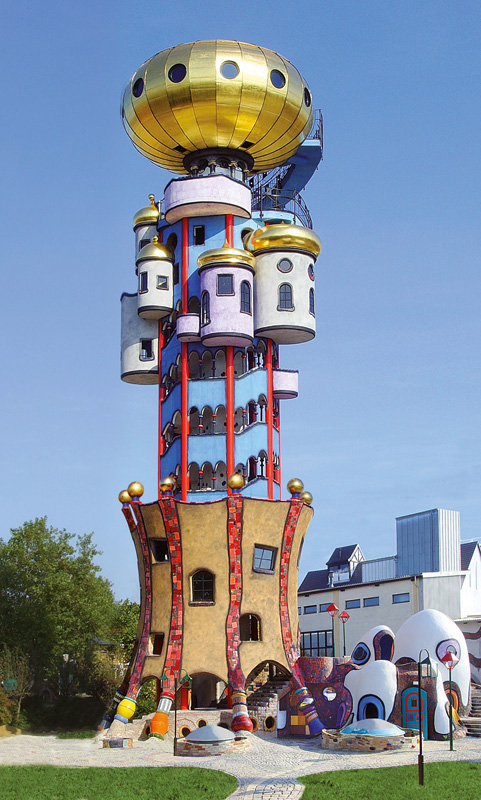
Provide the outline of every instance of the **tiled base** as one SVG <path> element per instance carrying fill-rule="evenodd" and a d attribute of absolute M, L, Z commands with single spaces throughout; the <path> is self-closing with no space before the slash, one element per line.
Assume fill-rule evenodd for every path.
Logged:
<path fill-rule="evenodd" d="M 376 752 L 398 750 L 407 750 L 418 747 L 420 737 L 408 731 L 404 736 L 389 737 L 373 736 L 359 734 L 344 734 L 337 730 L 330 730 L 324 729 L 322 732 L 322 747 L 331 750 L 338 750 L 358 752 Z"/>
<path fill-rule="evenodd" d="M 206 756 L 219 756 L 227 754 L 243 752 L 249 749 L 251 745 L 247 738 L 239 737 L 232 741 L 213 743 L 196 743 L 181 739 L 177 741 L 177 756 L 184 756 L 197 757 Z"/>
<path fill-rule="evenodd" d="M 103 748 L 133 748 L 133 739 L 129 738 L 113 738 L 111 739 L 105 739 L 102 744 Z"/>

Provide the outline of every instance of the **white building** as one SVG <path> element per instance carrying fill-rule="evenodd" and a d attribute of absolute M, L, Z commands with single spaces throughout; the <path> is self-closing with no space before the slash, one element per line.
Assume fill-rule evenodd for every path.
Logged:
<path fill-rule="evenodd" d="M 438 609 L 455 620 L 466 636 L 474 681 L 481 683 L 481 549 L 478 541 L 460 543 L 459 512 L 435 509 L 396 519 L 397 553 L 390 557 L 366 560 L 358 544 L 336 548 L 327 563 L 327 569 L 308 572 L 298 590 L 301 649 L 303 655 L 343 655 L 345 638 L 346 655 L 350 653 L 366 631 L 377 625 L 387 625 L 395 633 L 406 619 L 424 609 Z M 333 622 L 326 608 L 332 603 L 350 615 L 345 625 L 336 617 Z"/>

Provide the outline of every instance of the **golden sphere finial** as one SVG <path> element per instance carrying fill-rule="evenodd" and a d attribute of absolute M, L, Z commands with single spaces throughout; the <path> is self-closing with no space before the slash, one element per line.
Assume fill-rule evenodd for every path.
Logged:
<path fill-rule="evenodd" d="M 148 199 L 151 201 L 152 205 L 155 205 L 155 195 L 153 194 L 149 194 Z"/>
<path fill-rule="evenodd" d="M 156 235 L 155 234 L 152 238 L 152 243 L 157 244 L 159 241 L 159 237 Z"/>
<path fill-rule="evenodd" d="M 176 477 L 172 475 L 168 475 L 161 479 L 160 484 L 160 491 L 163 493 L 167 491 L 172 491 L 177 481 Z"/>
<path fill-rule="evenodd" d="M 311 493 L 307 491 L 303 491 L 300 495 L 300 499 L 305 503 L 309 505 L 313 502 L 313 497 Z"/>
<path fill-rule="evenodd" d="M 132 498 L 131 496 L 127 490 L 123 490 L 119 493 L 118 497 L 119 501 L 123 504 L 128 503 L 130 503 Z"/>
<path fill-rule="evenodd" d="M 141 497 L 144 492 L 144 488 L 142 484 L 137 481 L 133 481 L 128 487 L 127 491 L 131 498 L 136 497 Z"/>
<path fill-rule="evenodd" d="M 289 480 L 287 484 L 287 488 L 290 494 L 298 494 L 302 492 L 304 488 L 303 482 L 298 478 L 294 478 Z"/>
<path fill-rule="evenodd" d="M 241 489 L 244 485 L 244 478 L 239 473 L 235 472 L 229 476 L 227 483 L 229 488 L 234 489 Z"/>

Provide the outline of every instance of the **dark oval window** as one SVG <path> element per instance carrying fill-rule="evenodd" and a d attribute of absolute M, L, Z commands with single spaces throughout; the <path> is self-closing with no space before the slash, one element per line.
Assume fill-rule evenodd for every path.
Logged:
<path fill-rule="evenodd" d="M 170 68 L 168 72 L 168 76 L 170 81 L 175 83 L 179 83 L 185 78 L 187 70 L 184 64 L 179 63 L 174 65 Z"/>
<path fill-rule="evenodd" d="M 369 659 L 370 655 L 370 651 L 366 644 L 361 641 L 355 648 L 352 654 L 352 659 L 354 663 L 358 665 L 362 665 L 366 663 Z"/>
<path fill-rule="evenodd" d="M 274 87 L 280 89 L 284 87 L 286 82 L 284 75 L 278 70 L 273 69 L 270 74 L 270 80 Z"/>
<path fill-rule="evenodd" d="M 239 67 L 235 62 L 231 61 L 226 61 L 220 66 L 220 71 L 223 77 L 230 80 L 235 78 L 239 73 Z"/>
<path fill-rule="evenodd" d="M 133 95 L 137 98 L 140 97 L 143 91 L 144 87 L 144 82 L 142 78 L 138 78 L 133 85 L 132 90 Z"/>
<path fill-rule="evenodd" d="M 309 91 L 306 87 L 304 90 L 304 101 L 306 106 L 309 107 L 310 107 L 311 103 L 311 96 Z"/>
<path fill-rule="evenodd" d="M 292 262 L 288 259 L 287 258 L 283 258 L 278 262 L 277 266 L 278 270 L 282 272 L 283 273 L 287 273 L 291 271 L 293 267 L 293 266 Z"/>
<path fill-rule="evenodd" d="M 315 278 L 314 268 L 313 264 L 310 264 L 308 268 L 308 273 L 309 277 L 313 282 Z"/>

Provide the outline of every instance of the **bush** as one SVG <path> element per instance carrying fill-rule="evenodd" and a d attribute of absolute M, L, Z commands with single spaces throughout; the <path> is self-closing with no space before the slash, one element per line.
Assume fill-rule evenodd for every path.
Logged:
<path fill-rule="evenodd" d="M 0 688 L 0 725 L 8 725 L 12 722 L 14 709 L 14 705 L 8 698 L 4 690 Z"/>
<path fill-rule="evenodd" d="M 141 688 L 137 700 L 137 704 L 134 719 L 142 718 L 142 716 L 155 713 L 157 706 L 156 681 L 154 678 L 145 682 Z"/>
<path fill-rule="evenodd" d="M 94 731 L 103 715 L 105 708 L 103 702 L 91 697 L 83 697 L 79 696 L 66 699 L 62 699 L 55 703 L 48 702 L 37 696 L 26 699 L 22 713 L 25 728 L 31 731 L 38 731 L 65 730 L 71 731 L 88 728 Z"/>

